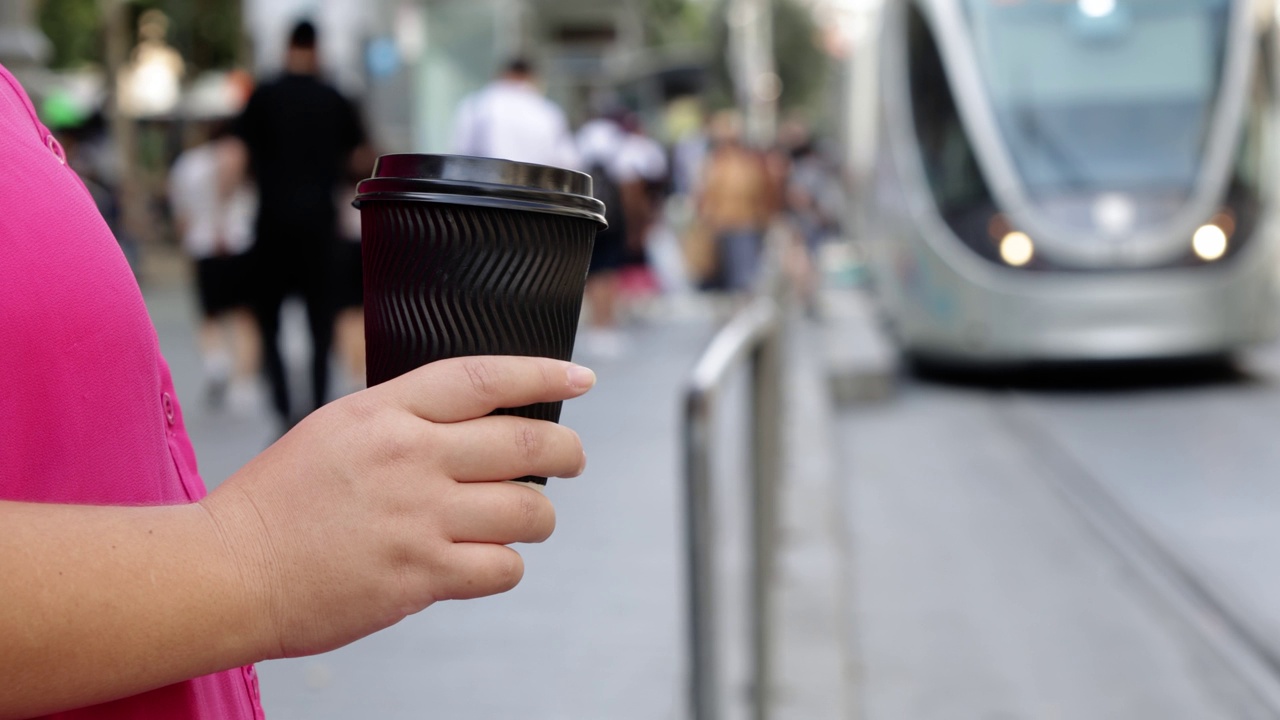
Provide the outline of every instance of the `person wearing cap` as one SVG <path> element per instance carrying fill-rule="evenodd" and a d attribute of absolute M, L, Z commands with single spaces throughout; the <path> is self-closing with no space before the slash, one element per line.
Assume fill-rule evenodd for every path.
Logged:
<path fill-rule="evenodd" d="M 552 423 L 488 414 L 495 409 L 577 398 L 595 383 L 590 369 L 546 358 L 484 357 L 442 361 L 336 401 L 313 413 L 214 491 L 206 494 L 172 380 L 139 287 L 101 214 L 13 75 L 0 65 L 0 296 L 0 375 L 5 378 L 0 415 L 0 719 L 54 717 L 64 720 L 262 720 L 254 661 L 321 653 L 365 637 L 441 600 L 473 598 L 509 590 L 522 578 L 522 560 L 509 544 L 544 540 L 554 527 L 554 510 L 543 493 L 503 480 L 532 476 L 575 476 L 586 465 L 581 443 L 573 431 Z"/>
<path fill-rule="evenodd" d="M 565 115 L 561 108 L 542 94 L 536 85 L 533 65 L 527 59 L 517 58 L 508 63 L 500 77 L 478 92 L 466 98 L 459 107 L 454 122 L 454 134 L 451 150 L 455 154 L 494 158 L 580 170 L 581 162 Z"/>

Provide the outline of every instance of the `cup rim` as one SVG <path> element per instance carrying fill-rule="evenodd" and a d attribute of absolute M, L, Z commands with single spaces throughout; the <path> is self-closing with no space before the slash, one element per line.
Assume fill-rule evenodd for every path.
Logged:
<path fill-rule="evenodd" d="M 392 154 L 379 157 L 372 177 L 359 183 L 354 203 L 357 208 L 370 201 L 415 201 L 549 213 L 587 219 L 606 227 L 604 204 L 592 196 L 592 176 L 574 170 L 498 159 L 451 155 L 407 154 Z"/>

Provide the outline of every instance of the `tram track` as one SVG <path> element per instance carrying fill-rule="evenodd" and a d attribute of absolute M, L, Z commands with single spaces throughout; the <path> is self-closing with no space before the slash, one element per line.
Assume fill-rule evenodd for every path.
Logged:
<path fill-rule="evenodd" d="M 1046 468 L 1044 476 L 1102 539 L 1144 581 L 1149 589 L 1202 641 L 1263 708 L 1269 717 L 1280 718 L 1280 651 L 1267 642 L 1257 623 L 1222 589 L 1208 586 L 1194 561 L 1180 554 L 1147 527 L 1066 444 L 1060 441 L 1049 426 L 1033 411 L 1031 399 L 1019 391 L 1008 391 L 992 401 L 994 412 L 1010 434 L 1035 452 Z"/>

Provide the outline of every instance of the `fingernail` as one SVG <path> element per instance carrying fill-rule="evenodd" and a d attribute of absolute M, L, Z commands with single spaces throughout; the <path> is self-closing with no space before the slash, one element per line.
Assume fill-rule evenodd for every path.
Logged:
<path fill-rule="evenodd" d="M 587 465 L 587 455 L 584 449 L 582 456 L 582 461 L 580 467 L 577 472 L 577 475 L 580 476 L 586 471 Z"/>
<path fill-rule="evenodd" d="M 570 365 L 568 369 L 568 382 L 571 387 L 579 389 L 588 389 L 594 386 L 596 382 L 596 376 L 594 372 L 588 368 L 577 365 Z"/>

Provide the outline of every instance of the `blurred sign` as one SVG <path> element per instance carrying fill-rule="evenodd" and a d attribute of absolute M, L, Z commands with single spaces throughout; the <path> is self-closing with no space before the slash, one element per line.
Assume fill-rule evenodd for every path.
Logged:
<path fill-rule="evenodd" d="M 366 45 L 365 59 L 367 71 L 372 79 L 379 80 L 393 76 L 399 69 L 401 65 L 400 55 L 395 41 L 388 37 L 380 37 L 372 40 Z"/>

